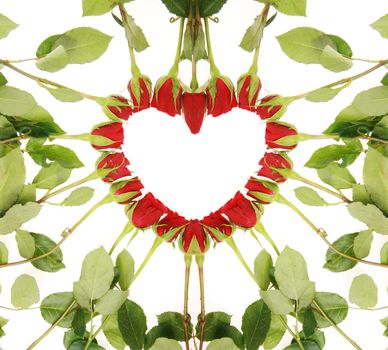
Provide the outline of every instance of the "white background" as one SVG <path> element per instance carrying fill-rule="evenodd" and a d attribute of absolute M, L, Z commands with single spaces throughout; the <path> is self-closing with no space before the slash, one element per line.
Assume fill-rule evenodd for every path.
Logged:
<path fill-rule="evenodd" d="M 239 111 L 229 116 L 206 120 L 201 134 L 196 137 L 190 136 L 182 119 L 146 112 L 131 119 L 126 134 L 138 135 L 125 146 L 130 149 L 135 169 L 154 192 L 174 209 L 178 209 L 189 216 L 200 217 L 210 210 L 216 209 L 243 184 L 263 149 L 258 118 Z M 0 58 L 15 59 L 32 57 L 40 42 L 48 36 L 80 26 L 92 26 L 114 36 L 108 52 L 98 62 L 81 66 L 73 65 L 58 73 L 51 75 L 38 71 L 31 62 L 20 65 L 26 70 L 89 93 L 102 96 L 114 93 L 126 94 L 126 85 L 129 78 L 129 67 L 126 43 L 121 29 L 109 15 L 92 18 L 81 18 L 81 1 L 25 0 L 1 0 L 0 11 L 21 25 L 5 40 L 0 41 Z M 326 32 L 342 36 L 352 45 L 355 57 L 371 59 L 388 58 L 388 44 L 369 25 L 388 11 L 387 0 L 356 1 L 352 0 L 309 0 L 308 18 L 288 17 L 280 14 L 267 31 L 262 49 L 260 73 L 265 92 L 294 95 L 367 69 L 368 63 L 357 63 L 351 72 L 339 74 L 331 73 L 318 66 L 307 66 L 290 61 L 281 51 L 275 37 L 297 26 L 311 26 Z M 0 306 L 10 306 L 9 291 L 15 278 L 24 272 L 38 278 L 42 298 L 53 292 L 71 290 L 73 281 L 78 279 L 82 258 L 91 250 L 101 245 L 109 248 L 126 222 L 122 207 L 112 204 L 98 211 L 70 237 L 63 247 L 66 269 L 54 274 L 41 272 L 28 265 L 1 270 L 2 293 L 0 299 Z M 263 222 L 274 239 L 281 248 L 288 245 L 302 252 L 307 261 L 311 280 L 316 281 L 317 290 L 335 292 L 347 297 L 352 278 L 362 273 L 371 274 L 379 286 L 379 306 L 387 305 L 387 273 L 381 269 L 362 265 L 348 272 L 335 274 L 323 269 L 326 246 L 295 214 L 284 207 L 275 204 L 267 207 Z M 130 297 L 144 307 L 150 328 L 156 323 L 156 315 L 167 310 L 180 311 L 182 307 L 184 266 L 181 252 L 166 243 L 158 251 L 131 290 Z M 205 265 L 207 311 L 221 310 L 233 315 L 233 323 L 239 327 L 243 310 L 258 297 L 258 290 L 225 243 L 208 252 Z M 220 24 L 211 26 L 216 59 L 221 70 L 235 81 L 249 67 L 251 56 L 237 47 L 245 29 L 260 11 L 260 4 L 247 0 L 230 0 L 220 14 Z M 151 48 L 139 55 L 139 65 L 154 81 L 168 70 L 174 57 L 178 24 L 169 24 L 169 14 L 159 0 L 142 0 L 127 5 L 149 38 Z M 343 91 L 331 104 L 316 104 L 300 101 L 291 106 L 285 119 L 297 125 L 301 132 L 318 134 L 327 127 L 339 111 L 350 103 L 356 92 L 377 85 L 385 72 L 381 69 Z M 11 84 L 33 92 L 38 102 L 50 111 L 60 125 L 71 134 L 86 132 L 95 124 L 105 120 L 98 106 L 88 101 L 72 104 L 61 104 L 30 81 L 3 69 Z M 23 350 L 48 327 L 37 310 L 10 312 L 1 309 L 1 315 L 11 319 L 6 328 L 7 336 L 0 339 L 0 347 L 5 350 Z M 378 320 L 386 316 L 386 312 L 350 310 L 348 318 L 340 326 L 366 350 L 387 350 L 387 338 L 382 337 L 383 327 Z M 90 204 L 80 208 L 45 207 L 38 218 L 25 225 L 25 229 L 46 234 L 57 242 L 64 228 L 72 225 L 89 208 Z M 356 232 L 365 228 L 363 224 L 352 219 L 344 207 L 312 208 L 297 204 L 317 225 L 326 228 L 331 241 L 346 233 Z M 86 167 L 73 173 L 73 181 L 91 172 L 98 154 L 85 143 L 68 141 L 61 143 L 74 148 Z M 297 171 L 318 181 L 315 171 L 302 168 L 314 149 L 326 143 L 317 141 L 303 144 L 291 153 Z M 237 232 L 235 238 L 251 266 L 260 248 L 247 233 Z M 153 241 L 153 233 L 141 233 L 129 250 L 139 265 Z M 338 333 L 331 329 L 325 331 L 328 350 L 353 349 Z M 61 349 L 63 330 L 54 330 L 36 349 Z M 197 276 L 193 273 L 190 310 L 194 320 L 199 311 Z M 10 261 L 19 260 L 13 235 L 0 238 L 10 246 Z M 383 237 L 375 234 L 370 260 L 378 261 L 378 247 L 382 247 Z M 281 186 L 282 193 L 294 201 L 293 188 L 299 185 L 290 181 Z M 97 181 L 93 184 L 97 189 L 94 201 L 104 196 L 108 187 Z M 362 160 L 351 166 L 361 182 Z M 161 152 L 162 146 L 175 152 L 153 154 L 152 149 Z M 202 81 L 206 78 L 206 64 L 200 66 Z M 291 339 L 287 334 L 278 349 L 287 345 Z M 37 170 L 31 164 L 29 178 L 33 178 Z M 110 345 L 100 336 L 102 345 L 109 349 Z M 188 65 L 183 65 L 186 78 Z M 324 196 L 329 202 L 335 199 Z"/>

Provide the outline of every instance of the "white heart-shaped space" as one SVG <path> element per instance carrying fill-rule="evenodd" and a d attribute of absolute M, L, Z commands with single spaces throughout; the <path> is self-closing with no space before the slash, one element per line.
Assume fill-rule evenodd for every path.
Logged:
<path fill-rule="evenodd" d="M 130 170 L 141 179 L 146 191 L 151 192 L 168 207 L 189 219 L 201 218 L 218 209 L 234 196 L 237 191 L 243 189 L 249 177 L 259 169 L 258 163 L 265 153 L 265 125 L 258 116 L 251 112 L 235 108 L 229 113 L 216 118 L 210 116 L 206 117 L 199 134 L 195 135 L 191 134 L 182 116 L 171 117 L 153 109 L 144 110 L 131 116 L 128 122 L 124 124 L 125 141 L 123 147 L 123 151 L 126 157 L 130 162 Z"/>

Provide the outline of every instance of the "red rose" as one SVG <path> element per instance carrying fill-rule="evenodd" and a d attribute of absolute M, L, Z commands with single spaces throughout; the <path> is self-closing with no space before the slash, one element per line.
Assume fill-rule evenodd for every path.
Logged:
<path fill-rule="evenodd" d="M 216 213 L 212 213 L 201 220 L 201 224 L 212 228 L 218 230 L 222 234 L 229 236 L 233 233 L 233 228 L 231 223 L 223 216 L 218 212 L 214 212 Z M 213 232 L 209 230 L 209 234 L 217 241 L 221 241 L 220 237 L 217 237 Z"/>
<path fill-rule="evenodd" d="M 134 112 L 137 112 L 146 109 L 150 107 L 150 101 L 152 93 L 152 84 L 148 77 L 144 76 L 139 77 L 141 78 L 134 78 L 129 81 L 128 85 L 128 89 L 131 95 L 132 101 L 134 105 Z"/>
<path fill-rule="evenodd" d="M 278 140 L 288 136 L 295 136 L 298 134 L 296 128 L 289 124 L 277 122 L 271 122 L 267 123 L 265 139 L 268 146 L 272 148 L 288 149 L 292 149 L 296 147 L 297 141 L 292 139 L 288 141 L 282 142 Z"/>
<path fill-rule="evenodd" d="M 258 95 L 261 89 L 261 84 L 260 80 L 257 76 L 251 75 L 244 75 L 239 79 L 238 86 L 238 104 L 240 108 L 245 109 L 250 111 L 254 111 Z"/>
<path fill-rule="evenodd" d="M 207 89 L 206 90 L 208 102 L 208 114 L 216 117 L 228 112 L 233 108 L 237 106 L 237 102 L 232 82 L 228 78 L 224 77 L 219 77 L 211 80 Z"/>
<path fill-rule="evenodd" d="M 267 181 L 256 179 L 252 177 L 247 183 L 245 187 L 248 189 L 248 196 L 253 198 L 259 202 L 263 204 L 268 204 L 274 201 L 275 197 L 278 192 L 278 186 L 275 184 Z"/>
<path fill-rule="evenodd" d="M 92 131 L 91 134 L 97 136 L 102 136 L 112 141 L 112 142 L 104 146 L 92 144 L 93 147 L 97 149 L 101 149 L 120 148 L 123 143 L 124 139 L 124 133 L 122 123 L 118 122 L 111 123 L 105 123 L 97 125 Z"/>
<path fill-rule="evenodd" d="M 133 212 L 132 219 L 133 224 L 137 227 L 142 228 L 149 227 L 157 223 L 163 214 L 167 214 L 169 211 L 167 207 L 166 207 L 150 193 L 149 193 L 139 200 Z"/>
<path fill-rule="evenodd" d="M 278 182 L 282 182 L 286 181 L 286 177 L 277 171 L 275 169 L 292 169 L 292 163 L 290 159 L 284 154 L 272 153 L 266 153 L 259 163 L 262 166 L 258 173 L 258 175 L 266 177 L 274 181 Z"/>
<path fill-rule="evenodd" d="M 122 102 L 123 105 L 117 106 L 108 106 L 109 111 L 112 113 L 117 117 L 123 120 L 128 120 L 129 118 L 133 113 L 133 108 L 129 105 L 129 101 L 125 98 L 117 95 L 118 96 L 112 96 L 112 98 L 113 98 L 121 102 Z"/>
<path fill-rule="evenodd" d="M 246 198 L 239 192 L 237 192 L 234 198 L 227 202 L 218 212 L 225 214 L 234 224 L 241 227 L 248 228 L 255 226 L 257 221 L 256 214 L 254 209 L 250 201 Z"/>
<path fill-rule="evenodd" d="M 167 78 L 161 78 L 157 83 L 154 90 L 154 95 L 151 104 L 151 106 L 162 112 L 168 113 L 171 117 L 181 113 L 181 101 L 183 90 L 178 79 L 176 78 L 169 77 Z"/>
<path fill-rule="evenodd" d="M 277 95 L 270 95 L 261 99 L 259 106 L 256 108 L 256 112 L 260 117 L 260 118 L 264 120 L 270 118 L 280 111 L 282 107 L 281 105 L 267 105 L 268 102 L 273 99 L 279 96 Z"/>
<path fill-rule="evenodd" d="M 141 195 L 141 191 L 144 187 L 140 180 L 137 178 L 133 178 L 128 180 L 117 182 L 111 185 L 110 191 L 114 195 L 115 201 L 121 204 L 125 204 L 130 202 Z"/>
<path fill-rule="evenodd" d="M 205 93 L 192 93 L 184 92 L 182 98 L 182 105 L 184 117 L 187 124 L 190 130 L 193 134 L 197 134 L 200 130 L 206 113 L 206 101 L 207 99 Z"/>
<path fill-rule="evenodd" d="M 129 176 L 132 174 L 127 167 L 129 164 L 129 162 L 123 153 L 111 153 L 109 154 L 104 154 L 97 162 L 97 169 L 111 169 L 113 170 L 102 178 L 103 182 L 112 182 L 119 179 L 123 177 Z"/>
<path fill-rule="evenodd" d="M 180 228 L 180 229 L 175 232 L 173 236 L 169 239 L 169 241 L 173 241 L 184 229 L 184 227 L 188 222 L 185 218 L 176 213 L 171 211 L 160 221 L 158 223 L 156 229 L 156 231 L 159 236 L 163 236 L 167 234 L 172 230 Z"/>
<path fill-rule="evenodd" d="M 198 220 L 191 220 L 187 225 L 181 237 L 181 242 L 184 252 L 189 253 L 201 253 L 205 252 L 208 246 L 209 241 L 206 233 L 203 227 Z M 195 239 L 197 244 L 200 251 L 196 251 L 196 246 L 192 239 Z M 194 244 L 192 247 L 192 242 Z"/>

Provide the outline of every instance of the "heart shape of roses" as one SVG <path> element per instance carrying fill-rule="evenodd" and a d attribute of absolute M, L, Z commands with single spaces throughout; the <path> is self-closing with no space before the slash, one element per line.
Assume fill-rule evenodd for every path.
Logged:
<path fill-rule="evenodd" d="M 107 112 L 114 120 L 94 126 L 92 136 L 104 137 L 105 142 L 91 144 L 102 153 L 96 164 L 96 168 L 104 170 L 102 180 L 110 185 L 110 190 L 116 202 L 125 205 L 126 212 L 134 227 L 144 229 L 152 227 L 155 233 L 167 241 L 172 242 L 179 238 L 179 245 L 185 253 L 198 254 L 205 252 L 210 246 L 211 240 L 219 242 L 230 236 L 237 227 L 244 229 L 252 228 L 257 224 L 262 212 L 262 205 L 271 203 L 278 192 L 277 184 L 286 181 L 283 170 L 292 169 L 292 163 L 285 151 L 293 149 L 296 145 L 282 142 L 286 137 L 297 135 L 296 130 L 290 125 L 276 121 L 269 120 L 281 107 L 264 104 L 274 96 L 267 97 L 258 107 L 251 107 L 248 78 L 244 95 L 244 85 L 238 103 L 233 92 L 231 96 L 222 85 L 217 86 L 215 95 L 209 93 L 173 93 L 173 83 L 167 79 L 161 85 L 156 87 L 153 99 L 145 81 L 140 80 L 140 95 L 134 93 L 129 85 L 133 106 L 122 96 L 113 96 L 118 103 L 107 108 Z M 152 107 L 162 112 L 159 117 L 166 118 L 165 114 L 175 117 L 182 110 L 185 121 L 192 134 L 199 134 L 205 119 L 206 111 L 208 116 L 218 117 L 231 111 L 237 105 L 242 109 L 248 110 L 257 121 L 257 125 L 266 121 L 264 139 L 268 149 L 258 162 L 258 168 L 254 175 L 250 177 L 244 188 L 238 191 L 219 208 L 199 219 L 188 219 L 176 211 L 172 210 L 156 197 L 145 187 L 138 177 L 133 175 L 130 167 L 131 161 L 123 152 L 125 137 L 130 131 L 124 133 L 124 129 L 131 130 L 128 120 L 147 117 L 146 113 L 134 114 Z M 149 147 L 157 147 L 157 144 L 151 143 Z"/>

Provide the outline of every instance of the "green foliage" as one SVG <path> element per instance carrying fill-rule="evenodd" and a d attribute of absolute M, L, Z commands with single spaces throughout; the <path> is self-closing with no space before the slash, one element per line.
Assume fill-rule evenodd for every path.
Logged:
<path fill-rule="evenodd" d="M 326 263 L 323 267 L 333 272 L 341 272 L 346 271 L 354 267 L 357 263 L 357 261 L 351 260 L 340 255 L 336 253 L 336 252 L 329 248 L 326 253 Z M 351 257 L 355 257 L 354 248 L 354 241 L 358 234 L 359 233 L 352 233 L 350 234 L 346 234 L 337 239 L 332 245 L 337 250 Z"/>
<path fill-rule="evenodd" d="M 361 221 L 367 225 L 371 229 L 375 231 L 384 235 L 388 235 L 388 219 L 379 208 L 371 204 L 364 205 L 363 203 L 355 202 L 348 205 L 348 210 L 351 215 L 355 218 Z"/>
<path fill-rule="evenodd" d="M 128 291 L 110 290 L 106 293 L 106 294 L 96 301 L 95 310 L 97 312 L 100 314 L 104 315 L 108 315 L 116 313 L 125 301 L 128 296 Z"/>
<path fill-rule="evenodd" d="M 365 274 L 361 274 L 353 279 L 352 283 L 350 288 L 349 297 L 350 302 L 359 306 L 360 307 L 365 309 L 376 306 L 378 297 L 378 292 L 377 287 L 375 283 L 371 277 Z"/>
<path fill-rule="evenodd" d="M 320 307 L 333 322 L 337 324 L 341 323 L 346 317 L 348 313 L 348 306 L 346 300 L 342 297 L 337 294 L 328 292 L 316 292 L 315 300 Z M 314 314 L 317 324 L 319 328 L 325 328 L 331 326 L 329 322 L 313 307 Z"/>
<path fill-rule="evenodd" d="M 353 249 L 356 257 L 361 259 L 367 257 L 369 254 L 371 248 L 371 244 L 373 239 L 373 232 L 370 230 L 360 232 L 356 237 L 355 236 Z"/>
<path fill-rule="evenodd" d="M 0 264 L 6 264 L 8 261 L 8 250 L 6 246 L 3 242 L 0 242 Z"/>
<path fill-rule="evenodd" d="M 18 25 L 10 19 L 4 15 L 2 14 L 0 14 L 0 39 L 2 39 L 8 36 L 9 33 L 16 28 L 17 28 Z"/>
<path fill-rule="evenodd" d="M 273 0 L 273 2 L 275 6 L 278 11 L 287 15 L 296 16 L 306 16 L 306 0 Z"/>
<path fill-rule="evenodd" d="M 16 233 L 16 239 L 19 253 L 23 258 L 28 259 L 33 257 L 35 252 L 35 241 L 31 233 L 23 230 L 17 230 Z"/>
<path fill-rule="evenodd" d="M 268 291 L 262 291 L 261 290 L 260 295 L 273 314 L 280 315 L 286 315 L 294 311 L 294 307 L 292 302 L 278 290 L 270 290 Z"/>
<path fill-rule="evenodd" d="M 147 40 L 142 30 L 135 22 L 133 18 L 134 17 L 129 16 L 128 19 L 128 26 L 130 34 L 127 36 L 128 40 L 128 44 L 131 45 L 129 46 L 138 52 L 140 52 L 146 49 L 149 45 Z"/>
<path fill-rule="evenodd" d="M 322 181 L 331 186 L 339 190 L 344 189 L 352 188 L 353 184 L 357 184 L 355 179 L 347 168 L 341 167 L 338 163 L 332 162 L 327 167 L 318 169 L 318 175 Z"/>
<path fill-rule="evenodd" d="M 118 270 L 119 274 L 119 284 L 121 289 L 124 290 L 128 290 L 130 285 L 130 283 L 134 275 L 135 267 L 135 263 L 133 258 L 126 249 L 123 249 L 118 255 L 116 259 L 116 266 Z"/>
<path fill-rule="evenodd" d="M 270 269 L 273 268 L 273 263 L 271 255 L 265 250 L 264 249 L 256 256 L 254 264 L 254 274 L 257 282 L 262 290 L 267 290 L 269 286 L 270 282 L 269 273 L 270 273 Z"/>
<path fill-rule="evenodd" d="M 41 169 L 35 177 L 33 181 L 37 188 L 42 189 L 46 189 L 51 190 L 67 181 L 71 174 L 72 170 L 62 167 L 58 162 L 54 161 L 46 167 Z"/>
<path fill-rule="evenodd" d="M 124 349 L 126 345 L 119 329 L 117 314 L 112 314 L 114 315 L 105 316 L 102 321 L 103 323 L 103 327 L 102 329 L 105 336 L 109 342 L 115 349 L 120 350 L 124 350 Z"/>
<path fill-rule="evenodd" d="M 378 86 L 362 92 L 358 94 L 355 98 L 353 102 L 354 105 L 360 112 L 370 116 L 380 116 L 388 114 L 388 86 Z"/>
<path fill-rule="evenodd" d="M 61 203 L 61 205 L 66 206 L 78 206 L 82 205 L 86 203 L 93 197 L 94 193 L 94 189 L 90 187 L 84 186 L 85 187 L 80 187 L 72 191 L 70 195 Z"/>
<path fill-rule="evenodd" d="M 284 324 L 284 323 L 288 323 L 286 317 L 278 315 L 272 314 L 271 315 L 271 319 L 270 328 L 268 332 L 264 343 L 263 346 L 265 350 L 270 350 L 275 348 L 279 343 L 283 337 L 286 331 Z"/>
<path fill-rule="evenodd" d="M 264 26 L 262 24 L 262 17 L 263 16 L 259 15 L 254 20 L 253 24 L 247 29 L 241 42 L 240 45 L 241 48 L 248 52 L 253 52 L 260 44 L 261 39 L 263 35 Z"/>
<path fill-rule="evenodd" d="M 208 350 L 237 350 L 239 349 L 235 344 L 232 339 L 228 338 L 219 338 L 221 339 L 217 339 L 211 342 L 207 347 Z"/>
<path fill-rule="evenodd" d="M 150 349 L 151 350 L 182 350 L 182 348 L 179 343 L 175 340 L 170 339 L 166 338 L 158 338 Z"/>
<path fill-rule="evenodd" d="M 388 265 L 388 242 L 386 242 L 382 247 L 380 253 L 380 259 L 381 263 Z"/>
<path fill-rule="evenodd" d="M 11 301 L 13 306 L 17 308 L 27 308 L 39 301 L 39 289 L 37 284 L 35 278 L 26 274 L 23 274 L 16 278 L 16 279 L 12 286 L 11 291 Z"/>
<path fill-rule="evenodd" d="M 173 14 L 180 17 L 189 17 L 189 9 L 190 9 L 188 0 L 162 0 L 162 1 L 169 11 Z M 201 17 L 207 17 L 212 16 L 216 14 L 221 10 L 223 6 L 228 0 L 201 0 L 199 7 Z"/>
<path fill-rule="evenodd" d="M 16 204 L 7 211 L 4 216 L 0 218 L 0 235 L 4 235 L 12 232 L 18 229 L 26 222 L 36 217 L 39 213 L 41 209 L 41 205 L 34 202 L 30 202 L 23 205 L 21 204 Z"/>
<path fill-rule="evenodd" d="M 4 115 L 13 116 L 15 117 L 20 116 L 28 112 L 36 106 L 36 102 L 32 95 L 27 92 L 21 90 L 14 87 L 8 86 L 0 86 L 0 113 Z"/>
<path fill-rule="evenodd" d="M 51 294 L 42 300 L 40 307 L 40 311 L 42 316 L 44 320 L 50 324 L 52 324 L 57 321 L 57 320 L 72 303 L 74 300 L 73 294 L 70 292 L 60 292 Z M 59 322 L 58 326 L 65 328 L 71 328 L 73 320 L 78 306 L 75 304 L 65 318 Z"/>
<path fill-rule="evenodd" d="M 387 38 L 388 40 L 388 14 L 386 14 L 373 23 L 371 25 L 372 28 L 378 31 L 383 38 Z"/>
<path fill-rule="evenodd" d="M 311 187 L 302 186 L 295 189 L 294 190 L 296 197 L 303 203 L 310 206 L 324 206 L 329 204 L 318 194 L 316 190 L 309 188 Z"/>

